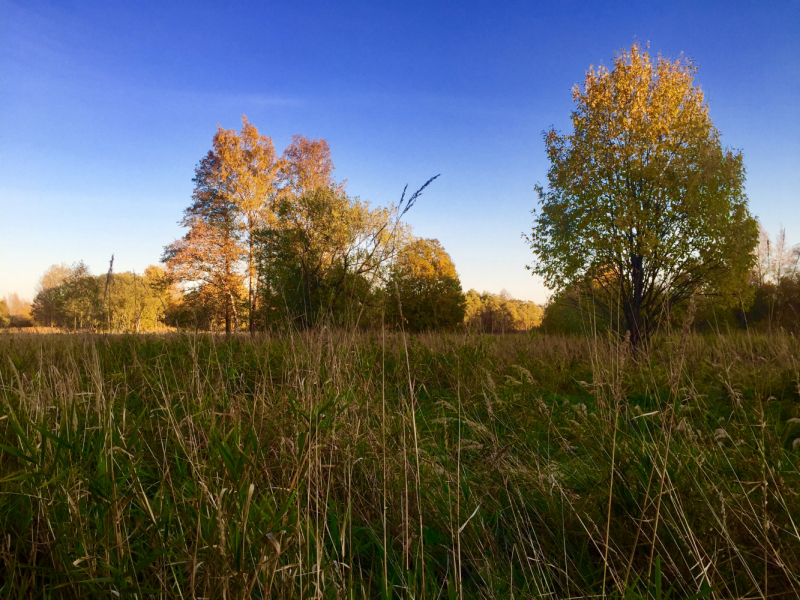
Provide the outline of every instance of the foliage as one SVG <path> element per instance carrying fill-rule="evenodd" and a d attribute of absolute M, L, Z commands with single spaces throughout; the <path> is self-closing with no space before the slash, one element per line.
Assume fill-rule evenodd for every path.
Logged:
<path fill-rule="evenodd" d="M 169 286 L 165 286 L 165 272 L 159 267 L 150 265 L 142 276 L 129 272 L 112 275 L 109 281 L 108 290 L 103 293 L 106 297 L 107 324 L 103 325 L 113 331 L 133 332 L 151 331 L 163 326 L 170 300 Z"/>
<path fill-rule="evenodd" d="M 714 296 L 697 296 L 685 305 L 675 307 L 661 324 L 663 331 L 678 330 L 690 326 L 697 331 L 710 332 L 725 332 L 744 329 L 763 331 L 777 329 L 800 334 L 800 250 L 800 246 L 789 247 L 783 230 L 771 241 L 766 231 L 761 228 L 759 244 L 754 251 L 755 262 L 751 270 L 747 286 L 742 292 L 735 306 Z M 616 322 L 619 318 L 587 294 L 587 287 L 577 286 L 554 295 L 546 307 L 541 329 L 549 333 L 588 334 L 618 328 Z"/>
<path fill-rule="evenodd" d="M 799 341 L 785 334 L 657 338 L 634 361 L 617 339 L 528 336 L 427 335 L 411 338 L 314 330 L 266 337 L 1 335 L 0 345 L 0 485 L 0 596 L 33 598 L 146 597 L 346 597 L 551 598 L 608 596 L 648 597 L 660 588 L 681 599 L 713 586 L 715 597 L 794 597 L 798 591 L 800 488 Z"/>
<path fill-rule="evenodd" d="M 466 293 L 466 307 L 464 321 L 469 329 L 490 333 L 502 333 L 514 331 L 527 331 L 537 327 L 541 324 L 543 312 L 542 307 L 533 302 L 513 299 L 504 289 L 499 295 L 484 291 L 481 295 L 473 289 Z"/>
<path fill-rule="evenodd" d="M 244 287 L 244 278 L 239 267 L 246 253 L 240 243 L 241 233 L 238 223 L 238 209 L 235 199 L 225 189 L 227 181 L 216 146 L 222 143 L 219 132 L 214 139 L 215 149 L 210 151 L 195 169 L 193 204 L 185 210 L 181 224 L 189 229 L 183 238 L 174 242 L 166 247 L 162 259 L 175 281 L 207 287 L 211 294 L 217 297 L 224 311 L 225 329 L 228 334 L 239 329 L 239 306 L 242 300 Z"/>
<path fill-rule="evenodd" d="M 800 332 L 800 245 L 789 247 L 786 241 L 785 229 L 781 229 L 774 240 L 770 240 L 768 233 L 760 227 L 759 243 L 755 251 L 756 261 L 751 273 L 750 281 L 752 301 L 738 316 L 743 325 L 768 329 L 782 328 L 788 331 Z"/>
<path fill-rule="evenodd" d="M 141 276 L 131 272 L 98 276 L 94 276 L 82 261 L 67 269 L 62 265 L 55 265 L 47 270 L 40 281 L 39 290 L 34 300 L 32 312 L 37 325 L 77 330 L 84 329 L 100 329 L 117 332 L 148 331 L 162 327 L 165 315 L 172 301 L 173 291 L 162 268 L 149 266 Z"/>
<path fill-rule="evenodd" d="M 181 224 L 189 229 L 183 238 L 166 247 L 163 257 L 172 279 L 183 284 L 187 293 L 184 302 L 170 314 L 175 322 L 210 328 L 224 315 L 226 332 L 236 331 L 246 319 L 252 335 L 258 322 L 267 327 L 288 320 L 303 328 L 324 322 L 358 323 L 387 273 L 398 247 L 411 235 L 400 221 L 399 207 L 373 208 L 368 203 L 348 196 L 343 185 L 334 180 L 330 148 L 325 140 L 295 136 L 280 158 L 276 158 L 271 138 L 259 134 L 256 128 L 244 118 L 241 132 L 219 128 L 212 141 L 212 148 L 197 167 L 192 205 L 186 211 Z M 426 185 L 411 197 L 416 200 Z"/>
<path fill-rule="evenodd" d="M 416 238 L 403 245 L 392 265 L 386 292 L 389 299 L 387 303 L 387 318 L 390 323 L 402 323 L 404 327 L 411 331 L 421 331 L 441 329 L 452 329 L 463 322 L 465 313 L 465 301 L 458 275 L 451 259 L 438 240 Z"/>
<path fill-rule="evenodd" d="M 0 327 L 14 327 L 18 328 L 31 326 L 33 324 L 31 318 L 31 311 L 32 307 L 30 302 L 24 299 L 20 298 L 18 294 L 12 292 L 0 300 Z"/>
<path fill-rule="evenodd" d="M 397 244 L 407 230 L 397 223 L 397 208 L 373 208 L 367 203 L 348 196 L 334 186 L 315 188 L 298 196 L 286 195 L 280 202 L 274 228 L 261 232 L 259 239 L 259 268 L 263 282 L 264 304 L 271 313 L 271 322 L 287 318 L 300 327 L 308 327 L 327 320 L 340 324 L 356 321 L 374 285 L 379 281 L 396 252 Z"/>
<path fill-rule="evenodd" d="M 218 317 L 225 314 L 224 301 L 220 302 L 219 297 L 211 293 L 209 286 L 200 286 L 191 289 L 182 291 L 178 299 L 170 304 L 168 311 L 165 316 L 165 323 L 179 330 L 198 331 L 225 331 L 225 322 Z M 243 304 L 238 307 L 243 310 Z"/>
<path fill-rule="evenodd" d="M 81 261 L 71 267 L 67 276 L 59 283 L 51 287 L 45 288 L 45 277 L 40 284 L 40 290 L 34 299 L 32 312 L 35 320 L 40 325 L 75 329 L 94 328 L 103 320 L 103 313 L 101 283 L 91 273 L 87 265 Z M 54 278 L 49 277 L 54 270 L 55 265 L 44 274 L 48 282 L 55 282 Z"/>
<path fill-rule="evenodd" d="M 544 332 L 552 334 L 575 334 L 590 335 L 594 333 L 606 331 L 612 325 L 612 318 L 603 305 L 586 296 L 581 286 L 576 286 L 570 289 L 566 289 L 552 296 L 544 308 L 541 327 Z"/>
<path fill-rule="evenodd" d="M 259 134 L 257 128 L 243 116 L 243 125 L 240 134 L 232 130 L 223 130 L 220 126 L 213 142 L 216 158 L 215 167 L 219 169 L 220 186 L 219 193 L 232 200 L 235 207 L 235 220 L 244 249 L 248 287 L 248 320 L 251 333 L 255 330 L 256 303 L 258 298 L 257 255 L 256 234 L 275 219 L 273 213 L 278 181 L 278 174 L 281 164 L 276 159 L 272 138 Z"/>
<path fill-rule="evenodd" d="M 672 309 L 697 294 L 733 299 L 746 283 L 757 238 L 756 222 L 748 213 L 744 185 L 745 173 L 741 153 L 723 149 L 700 89 L 694 85 L 695 68 L 689 59 L 652 58 L 636 44 L 615 56 L 613 69 L 592 68 L 587 72 L 583 87 L 574 87 L 573 133 L 562 135 L 551 129 L 544 137 L 550 164 L 547 189 L 538 188 L 541 205 L 528 241 L 538 260 L 531 269 L 543 277 L 547 286 L 560 292 L 581 283 L 599 288 L 589 294 L 612 315 L 617 305 L 634 344 L 648 337 Z"/>

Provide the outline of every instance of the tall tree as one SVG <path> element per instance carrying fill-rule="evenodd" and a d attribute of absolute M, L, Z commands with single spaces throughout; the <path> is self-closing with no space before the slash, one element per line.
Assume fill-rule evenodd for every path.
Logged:
<path fill-rule="evenodd" d="M 240 267 L 245 254 L 240 242 L 241 232 L 237 221 L 238 209 L 236 202 L 227 191 L 220 159 L 215 147 L 204 157 L 196 168 L 195 183 L 192 205 L 185 210 L 181 224 L 189 229 L 184 237 L 167 246 L 162 259 L 172 276 L 178 281 L 208 287 L 223 301 L 226 335 L 239 328 L 239 307 L 243 286 L 243 278 Z"/>
<path fill-rule="evenodd" d="M 594 296 L 598 301 L 620 311 L 634 346 L 647 338 L 671 308 L 698 293 L 730 297 L 745 285 L 758 235 L 755 219 L 748 213 L 742 154 L 722 147 L 719 133 L 712 123 L 703 94 L 694 83 L 696 69 L 690 59 L 653 58 L 637 44 L 615 56 L 612 69 L 591 67 L 582 85 L 573 89 L 572 133 L 562 135 L 552 129 L 544 135 L 550 165 L 547 189 L 537 188 L 542 209 L 536 212 L 532 234 L 527 238 L 537 259 L 531 270 L 543 277 L 547 286 L 558 291 L 590 281 L 600 290 Z"/>
<path fill-rule="evenodd" d="M 83 329 L 87 328 L 94 329 L 102 318 L 103 310 L 100 292 L 100 283 L 91 273 L 90 268 L 81 260 L 72 266 L 70 274 L 66 281 L 60 287 L 61 313 L 64 317 L 61 326 L 71 327 L 75 329 Z"/>
<path fill-rule="evenodd" d="M 323 318 L 341 323 L 357 315 L 373 285 L 390 261 L 407 230 L 399 221 L 398 207 L 373 208 L 366 202 L 347 196 L 344 184 L 336 182 L 330 149 L 326 141 L 296 135 L 280 159 L 278 200 L 274 221 L 260 233 L 260 270 L 267 285 L 264 291 L 265 303 L 272 314 L 286 313 L 298 324 L 309 327 Z"/>
<path fill-rule="evenodd" d="M 344 183 L 336 183 L 333 173 L 335 169 L 331 156 L 330 148 L 327 141 L 323 139 L 311 139 L 298 135 L 294 135 L 291 143 L 284 151 L 280 165 L 281 195 L 284 199 L 298 198 L 315 190 L 329 188 L 339 192 L 344 192 Z"/>
<path fill-rule="evenodd" d="M 236 209 L 236 219 L 246 251 L 248 290 L 248 317 L 250 333 L 254 333 L 255 327 L 256 302 L 258 295 L 258 279 L 256 261 L 256 232 L 274 223 L 273 215 L 278 164 L 271 138 L 259 134 L 258 129 L 243 116 L 241 133 L 237 134 L 234 130 L 225 130 L 219 127 L 213 142 L 218 161 L 221 190 L 233 203 Z"/>
<path fill-rule="evenodd" d="M 51 265 L 43 274 L 37 286 L 37 293 L 34 299 L 32 312 L 35 321 L 39 324 L 45 326 L 63 325 L 64 291 L 63 284 L 68 280 L 71 274 L 71 268 L 65 263 Z"/>

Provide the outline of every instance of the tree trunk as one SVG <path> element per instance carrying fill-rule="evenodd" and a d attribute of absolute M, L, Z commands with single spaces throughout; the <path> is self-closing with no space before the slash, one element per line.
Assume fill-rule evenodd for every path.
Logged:
<path fill-rule="evenodd" d="M 254 316 L 255 312 L 255 298 L 254 281 L 256 276 L 254 259 L 253 254 L 254 253 L 253 246 L 252 233 L 249 242 L 249 304 L 249 331 L 251 336 L 253 336 L 255 329 L 255 320 Z"/>
<path fill-rule="evenodd" d="M 643 272 L 642 268 L 643 264 L 642 256 L 636 255 L 631 256 L 631 287 L 629 296 L 623 309 L 626 321 L 627 332 L 629 333 L 631 346 L 634 350 L 639 349 L 642 343 L 647 341 L 648 334 L 642 312 L 644 285 Z"/>
<path fill-rule="evenodd" d="M 233 332 L 235 333 L 239 331 L 239 327 L 238 312 L 235 305 L 235 301 L 232 292 L 228 291 L 228 299 L 229 305 L 231 309 L 233 320 Z"/>

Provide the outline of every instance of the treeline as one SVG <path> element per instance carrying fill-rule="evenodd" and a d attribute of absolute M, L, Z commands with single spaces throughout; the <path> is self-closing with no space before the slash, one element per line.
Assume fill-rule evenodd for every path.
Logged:
<path fill-rule="evenodd" d="M 193 196 L 180 223 L 187 229 L 184 236 L 165 247 L 161 267 L 150 266 L 143 274 L 128 273 L 95 275 L 82 263 L 52 266 L 43 277 L 31 311 L 36 324 L 62 328 L 119 331 L 144 331 L 164 327 L 199 330 L 254 332 L 287 325 L 301 329 L 323 325 L 370 328 L 383 326 L 418 331 L 464 327 L 495 332 L 529 329 L 539 322 L 541 310 L 535 305 L 472 291 L 465 295 L 452 260 L 438 240 L 417 238 L 403 219 L 435 177 L 411 194 L 404 190 L 398 204 L 380 208 L 347 193 L 344 183 L 336 180 L 328 142 L 297 136 L 279 156 L 272 141 L 244 118 L 241 131 L 217 129 L 211 149 L 195 168 Z"/>
<path fill-rule="evenodd" d="M 215 317 L 219 307 L 213 306 L 214 299 L 203 293 L 202 287 L 185 292 L 169 276 L 165 269 L 151 264 L 140 274 L 129 272 L 94 275 L 83 261 L 71 265 L 53 264 L 41 277 L 33 304 L 21 299 L 15 294 L 10 295 L 10 302 L 0 299 L 0 327 L 26 327 L 34 325 L 75 331 L 148 332 L 163 330 L 194 329 L 205 331 L 221 330 L 225 323 Z M 514 299 L 504 290 L 499 294 L 472 290 L 462 293 L 454 265 L 436 240 L 417 239 L 406 246 L 393 265 L 384 288 L 373 292 L 361 317 L 363 327 L 397 326 L 401 320 L 409 331 L 462 328 L 489 333 L 501 333 L 531 330 L 541 323 L 544 309 L 536 303 Z M 438 275 L 430 274 L 431 267 Z"/>
<path fill-rule="evenodd" d="M 15 293 L 11 293 L 0 299 L 0 327 L 28 327 L 33 324 L 31 316 L 31 305 L 29 301 L 21 298 Z"/>
<path fill-rule="evenodd" d="M 486 292 L 480 294 L 474 290 L 470 290 L 466 295 L 465 324 L 467 328 L 488 333 L 503 333 L 517 331 L 528 331 L 541 325 L 544 311 L 543 307 L 533 302 L 514 299 L 507 291 L 503 290 L 499 295 Z"/>
<path fill-rule="evenodd" d="M 402 219 L 435 177 L 411 195 L 404 192 L 398 204 L 379 208 L 347 193 L 344 183 L 336 181 L 329 146 L 325 140 L 296 136 L 282 154 L 276 153 L 272 141 L 244 118 L 241 132 L 219 128 L 212 141 L 212 148 L 196 167 L 192 203 L 184 212 L 185 235 L 166 247 L 163 258 L 169 280 L 181 285 L 185 292 L 172 316 L 176 326 L 187 328 L 258 331 L 287 324 L 301 329 L 320 325 L 372 327 L 380 324 L 417 331 L 460 326 L 465 316 L 465 298 L 452 260 L 438 241 L 416 238 Z"/>
<path fill-rule="evenodd" d="M 164 328 L 170 314 L 178 309 L 180 293 L 170 281 L 165 270 L 157 266 L 149 266 L 142 275 L 134 272 L 113 273 L 111 268 L 107 274 L 95 276 L 82 261 L 71 266 L 63 264 L 50 267 L 41 278 L 31 311 L 33 319 L 37 325 L 71 330 L 148 331 Z"/>
<path fill-rule="evenodd" d="M 761 331 L 782 330 L 789 332 L 800 332 L 800 244 L 792 247 L 787 243 L 784 228 L 772 240 L 764 228 L 760 226 L 758 243 L 753 252 L 753 262 L 746 287 L 739 295 L 726 297 L 701 290 L 688 302 L 664 318 L 663 327 L 681 328 L 689 325 L 697 331 L 715 331 L 737 329 L 752 329 Z M 598 284 L 592 289 L 577 286 L 553 297 L 544 310 L 542 329 L 551 333 L 589 333 L 614 329 L 622 329 L 624 325 L 614 310 L 614 304 L 603 297 L 601 288 Z"/>

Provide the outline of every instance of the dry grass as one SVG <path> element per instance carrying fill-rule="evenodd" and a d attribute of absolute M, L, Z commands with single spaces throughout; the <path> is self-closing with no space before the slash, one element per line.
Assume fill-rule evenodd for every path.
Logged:
<path fill-rule="evenodd" d="M 4 597 L 266 598 L 356 597 L 477 598 L 658 597 L 657 586 L 674 586 L 674 598 L 702 592 L 712 598 L 796 597 L 800 588 L 800 441 L 800 344 L 790 335 L 683 336 L 660 340 L 648 356 L 633 357 L 623 344 L 596 339 L 517 335 L 404 337 L 323 331 L 249 339 L 182 336 L 0 335 L 0 595 Z"/>

